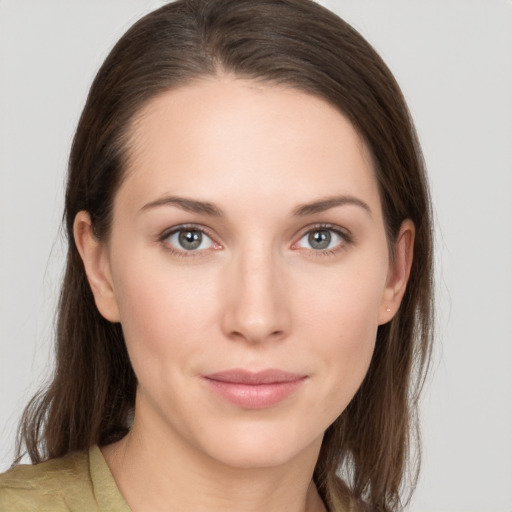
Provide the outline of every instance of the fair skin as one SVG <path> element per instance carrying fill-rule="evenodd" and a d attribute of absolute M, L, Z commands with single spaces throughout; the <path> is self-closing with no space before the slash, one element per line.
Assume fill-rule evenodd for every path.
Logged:
<path fill-rule="evenodd" d="M 121 323 L 138 384 L 133 428 L 123 440 L 101 449 L 121 491 L 133 511 L 317 511 L 325 509 L 311 480 L 324 432 L 351 400 L 366 374 L 374 348 L 377 327 L 394 317 L 403 295 L 411 266 L 414 225 L 404 221 L 390 260 L 378 189 L 369 152 L 347 119 L 325 101 L 295 90 L 223 76 L 207 79 L 167 92 L 152 100 L 138 117 L 131 132 L 132 152 L 125 179 L 115 197 L 112 229 L 108 240 L 100 242 L 93 236 L 89 215 L 80 211 L 75 222 L 75 238 L 100 312 L 108 320 Z M 223 382 L 269 370 L 272 377 L 283 374 L 285 383 Z"/>

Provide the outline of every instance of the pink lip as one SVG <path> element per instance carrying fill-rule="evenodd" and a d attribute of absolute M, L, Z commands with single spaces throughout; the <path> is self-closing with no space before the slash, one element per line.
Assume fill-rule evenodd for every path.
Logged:
<path fill-rule="evenodd" d="M 307 378 L 307 376 L 279 370 L 272 369 L 258 372 L 252 372 L 240 369 L 235 369 L 206 375 L 204 378 L 212 390 L 233 404 L 243 408 L 252 409 L 258 409 L 272 406 L 282 401 L 296 391 Z"/>

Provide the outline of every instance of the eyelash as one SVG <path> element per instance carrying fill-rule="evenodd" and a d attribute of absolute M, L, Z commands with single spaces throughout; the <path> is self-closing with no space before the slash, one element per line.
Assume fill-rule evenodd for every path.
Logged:
<path fill-rule="evenodd" d="M 341 240 L 339 244 L 330 249 L 317 250 L 313 249 L 306 249 L 309 253 L 315 257 L 324 257 L 332 256 L 345 249 L 350 245 L 354 243 L 353 235 L 347 230 L 338 226 L 330 224 L 314 224 L 316 225 L 309 226 L 303 229 L 297 241 L 292 246 L 296 246 L 306 235 L 320 231 L 328 231 L 338 236 Z"/>
<path fill-rule="evenodd" d="M 215 239 L 205 227 L 192 224 L 184 224 L 166 230 L 159 235 L 158 240 L 164 247 L 168 251 L 172 254 L 182 257 L 198 257 L 207 256 L 206 252 L 209 249 L 195 250 L 191 250 L 179 249 L 168 243 L 168 239 L 173 235 L 181 232 L 192 231 L 201 233 L 209 238 L 214 246 L 213 250 L 217 250 L 222 247 Z"/>
<path fill-rule="evenodd" d="M 198 257 L 205 256 L 210 249 L 192 250 L 179 249 L 171 245 L 167 240 L 172 236 L 178 233 L 188 231 L 194 231 L 199 232 L 207 236 L 211 241 L 214 246 L 213 250 L 218 250 L 222 247 L 215 239 L 205 227 L 192 224 L 186 224 L 167 229 L 158 236 L 158 241 L 164 246 L 166 250 L 181 257 Z M 341 241 L 336 247 L 329 249 L 324 249 L 316 250 L 311 248 L 306 250 L 312 255 L 322 257 L 335 255 L 349 245 L 353 244 L 353 238 L 350 232 L 337 226 L 330 224 L 318 224 L 304 228 L 301 232 L 300 236 L 292 246 L 293 249 L 306 235 L 319 231 L 329 231 L 339 237 Z M 301 249 L 298 246 L 295 250 Z"/>

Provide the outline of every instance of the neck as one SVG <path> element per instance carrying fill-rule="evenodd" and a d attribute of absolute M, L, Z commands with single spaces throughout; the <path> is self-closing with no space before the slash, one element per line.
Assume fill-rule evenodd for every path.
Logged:
<path fill-rule="evenodd" d="M 101 449 L 119 488 L 133 512 L 156 512 L 172 510 L 178 512 L 242 511 L 246 512 L 261 511 L 320 512 L 326 510 L 311 479 L 320 447 L 319 440 L 286 463 L 264 467 L 233 467 L 207 456 L 202 452 L 168 435 L 162 436 L 145 424 L 143 429 L 136 420 L 131 431 L 123 440 Z"/>

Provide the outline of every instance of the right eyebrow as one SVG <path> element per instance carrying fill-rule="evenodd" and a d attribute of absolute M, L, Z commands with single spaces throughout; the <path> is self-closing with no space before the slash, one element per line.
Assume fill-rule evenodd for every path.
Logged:
<path fill-rule="evenodd" d="M 186 211 L 199 214 L 218 217 L 224 216 L 222 210 L 212 203 L 204 201 L 195 200 L 176 196 L 166 196 L 148 203 L 143 206 L 140 211 L 142 211 L 163 206 L 174 206 Z"/>

